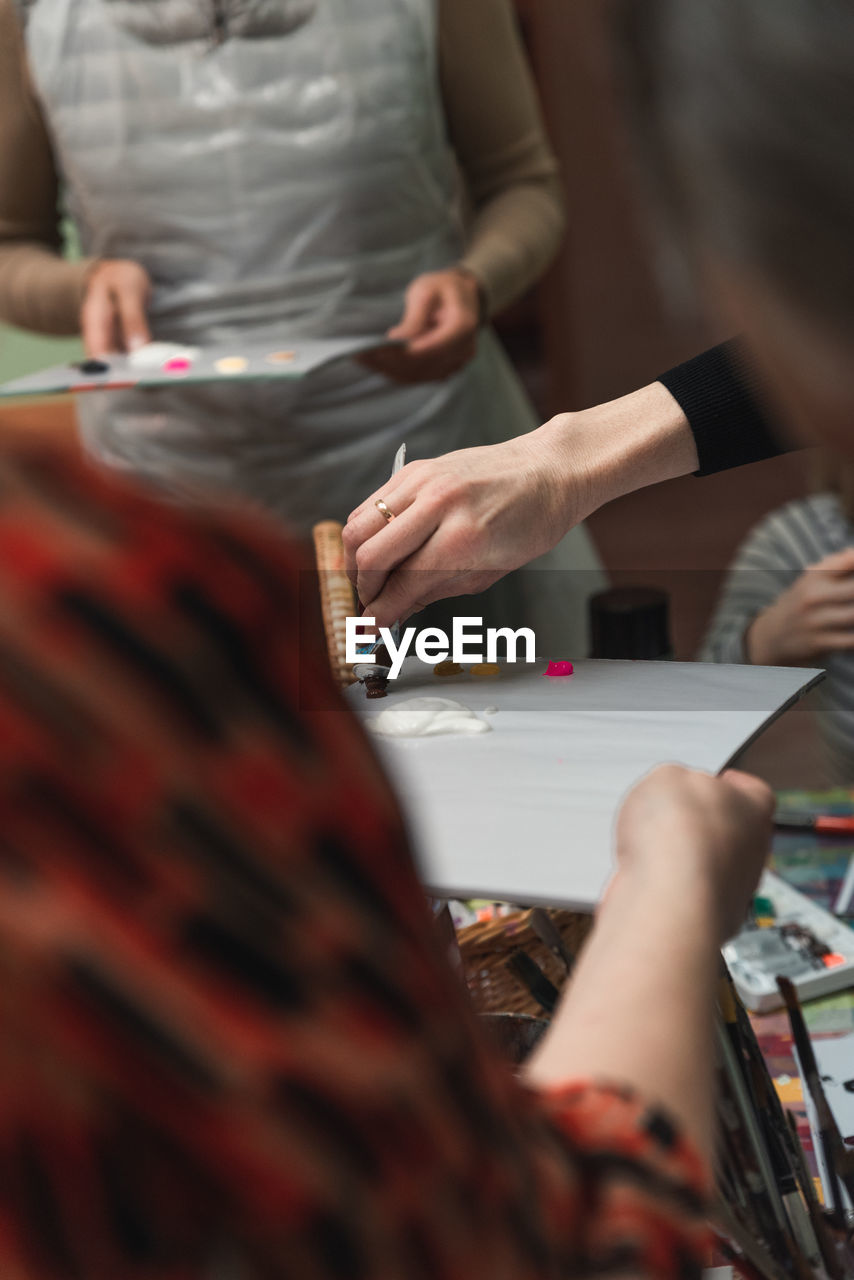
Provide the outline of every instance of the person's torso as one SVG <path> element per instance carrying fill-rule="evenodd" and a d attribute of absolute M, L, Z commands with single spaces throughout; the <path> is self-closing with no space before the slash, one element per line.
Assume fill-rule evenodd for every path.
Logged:
<path fill-rule="evenodd" d="M 70 207 L 87 254 L 136 259 L 149 270 L 155 285 L 151 307 L 154 329 L 163 336 L 215 342 L 236 329 L 268 327 L 304 336 L 382 331 L 399 318 L 403 289 L 416 274 L 452 263 L 460 249 L 456 167 L 448 144 L 438 81 L 435 0 L 318 0 L 311 17 L 286 35 L 261 38 L 198 39 L 169 44 L 145 41 L 119 24 L 114 0 L 35 0 L 28 11 L 27 44 L 31 70 L 53 138 Z"/>

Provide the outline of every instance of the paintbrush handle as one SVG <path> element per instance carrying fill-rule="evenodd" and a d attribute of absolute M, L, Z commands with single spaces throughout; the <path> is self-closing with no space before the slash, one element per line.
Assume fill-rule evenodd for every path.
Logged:
<path fill-rule="evenodd" d="M 513 953 L 506 962 L 506 966 L 515 977 L 524 985 L 531 995 L 548 1014 L 553 1013 L 559 998 L 559 992 L 532 958 L 525 952 L 520 950 Z"/>
<path fill-rule="evenodd" d="M 566 945 L 558 928 L 548 913 L 543 908 L 535 908 L 530 911 L 529 922 L 542 943 L 560 959 L 569 975 L 573 967 L 575 958 Z"/>

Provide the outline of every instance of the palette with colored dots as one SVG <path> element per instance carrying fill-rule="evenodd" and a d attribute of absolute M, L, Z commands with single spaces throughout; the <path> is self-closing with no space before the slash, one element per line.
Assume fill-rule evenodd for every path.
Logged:
<path fill-rule="evenodd" d="M 300 379 L 331 364 L 389 344 L 388 339 L 380 334 L 360 338 L 308 339 L 287 345 L 236 343 L 229 347 L 197 347 L 165 342 L 151 342 L 128 354 L 109 354 L 47 369 L 0 385 L 0 397 L 22 397 L 110 390 L 247 381 Z"/>
<path fill-rule="evenodd" d="M 778 975 L 790 977 L 801 1000 L 815 999 L 854 985 L 854 932 L 848 924 L 836 918 L 772 872 L 765 870 L 748 923 L 722 950 L 741 998 L 751 1011 L 767 1012 L 784 1005 L 776 980 Z"/>

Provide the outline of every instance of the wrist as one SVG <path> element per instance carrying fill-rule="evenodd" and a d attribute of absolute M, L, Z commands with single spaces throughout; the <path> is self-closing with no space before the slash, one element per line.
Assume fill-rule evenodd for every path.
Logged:
<path fill-rule="evenodd" d="M 471 286 L 473 293 L 473 299 L 478 315 L 478 323 L 482 325 L 486 324 L 489 318 L 489 301 L 484 283 L 475 271 L 464 263 L 459 263 L 453 268 L 454 272 Z"/>
<path fill-rule="evenodd" d="M 790 652 L 778 637 L 785 636 L 785 628 L 778 623 L 774 605 L 771 605 L 757 615 L 746 630 L 744 640 L 745 655 L 751 664 L 772 666 L 797 665 L 798 657 L 794 652 Z"/>
<path fill-rule="evenodd" d="M 671 858 L 657 853 L 647 858 L 631 858 L 620 865 L 600 910 L 604 921 L 606 912 L 612 913 L 612 922 L 620 929 L 624 918 L 648 919 L 650 931 L 666 926 L 669 945 L 675 945 L 679 939 L 696 949 L 714 952 L 722 945 L 727 931 L 724 923 L 726 914 L 722 893 L 709 873 L 709 861 L 699 856 L 690 858 L 690 842 L 686 841 Z"/>
<path fill-rule="evenodd" d="M 620 399 L 577 412 L 560 415 L 540 429 L 549 442 L 556 460 L 564 490 L 572 495 L 577 509 L 571 513 L 574 519 L 581 520 L 606 503 L 637 489 L 695 471 L 699 465 L 695 443 L 685 414 L 673 397 L 661 383 L 654 383 Z"/>
<path fill-rule="evenodd" d="M 745 631 L 743 645 L 747 660 L 750 664 L 759 665 L 774 665 L 773 658 L 768 651 L 764 635 L 764 612 L 757 615 Z"/>

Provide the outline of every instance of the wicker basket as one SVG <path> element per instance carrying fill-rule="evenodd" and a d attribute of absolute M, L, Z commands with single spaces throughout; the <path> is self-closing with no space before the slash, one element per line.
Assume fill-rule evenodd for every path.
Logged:
<path fill-rule="evenodd" d="M 507 968 L 507 962 L 514 951 L 521 950 L 527 953 L 559 990 L 566 979 L 566 971 L 561 961 L 543 943 L 530 925 L 530 911 L 521 911 L 491 921 L 473 924 L 458 930 L 458 941 L 466 982 L 476 1010 L 480 1013 L 516 1013 L 544 1017 L 543 1010 L 527 989 Z M 592 916 L 564 911 L 554 911 L 549 913 L 570 951 L 577 954 L 591 929 L 593 921 Z"/>
<path fill-rule="evenodd" d="M 346 618 L 356 614 L 355 593 L 344 568 L 344 555 L 342 539 L 343 528 L 338 522 L 326 521 L 314 526 L 313 537 L 319 580 L 323 620 L 329 657 L 334 676 L 341 686 L 346 686 L 354 682 L 352 670 L 346 661 Z"/>

